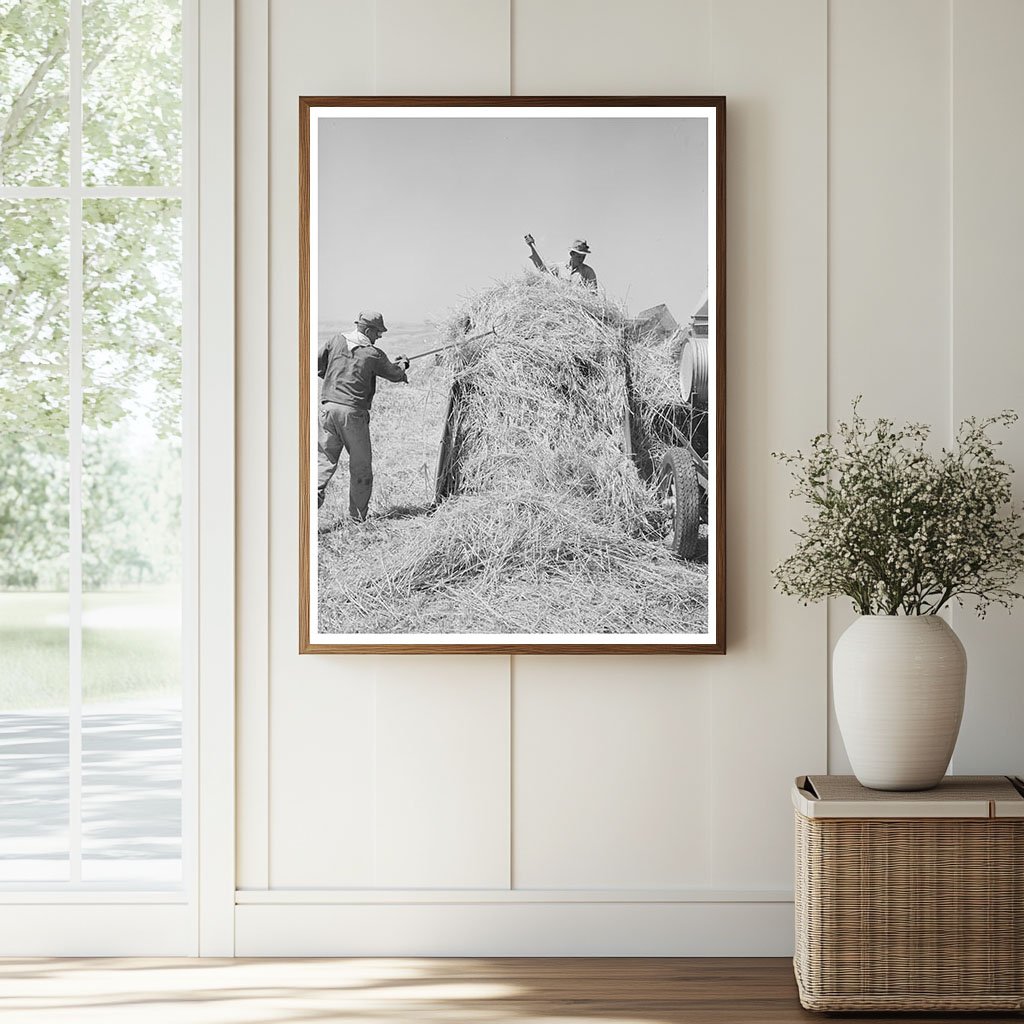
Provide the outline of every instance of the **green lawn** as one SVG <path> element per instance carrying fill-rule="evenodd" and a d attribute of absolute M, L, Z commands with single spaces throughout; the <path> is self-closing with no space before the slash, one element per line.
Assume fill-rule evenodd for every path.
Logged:
<path fill-rule="evenodd" d="M 180 619 L 180 592 L 175 588 L 90 593 L 83 596 L 83 700 L 87 703 L 176 694 L 181 691 Z M 68 659 L 67 594 L 0 591 L 0 711 L 42 707 L 60 707 L 68 704 Z"/>

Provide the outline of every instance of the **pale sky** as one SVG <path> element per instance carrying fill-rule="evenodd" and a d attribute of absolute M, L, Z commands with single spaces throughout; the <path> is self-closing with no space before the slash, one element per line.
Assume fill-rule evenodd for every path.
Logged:
<path fill-rule="evenodd" d="M 588 258 L 607 294 L 627 303 L 630 314 L 664 301 L 681 323 L 689 316 L 707 285 L 707 121 L 702 118 L 338 118 L 319 120 L 319 321 L 351 321 L 361 309 L 380 309 L 386 321 L 413 322 L 440 318 L 465 296 L 530 265 L 523 234 L 533 234 L 542 257 L 549 262 L 564 260 L 573 238 L 586 238 L 594 254 Z"/>

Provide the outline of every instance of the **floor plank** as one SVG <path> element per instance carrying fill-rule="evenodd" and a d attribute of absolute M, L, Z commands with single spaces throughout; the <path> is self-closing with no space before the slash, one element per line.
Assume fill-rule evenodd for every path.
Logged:
<path fill-rule="evenodd" d="M 341 1020 L 350 1024 L 432 1024 L 437 1021 L 476 1024 L 786 1024 L 829 1019 L 800 1009 L 789 959 L 608 958 L 508 959 L 361 958 L 357 959 L 29 959 L 0 959 L 0 1020 L 7 1024 L 319 1024 Z M 911 1020 L 915 1024 L 973 1020 L 997 1024 L 1020 1024 L 1024 1017 L 1014 1014 L 843 1015 L 852 1022 Z"/>

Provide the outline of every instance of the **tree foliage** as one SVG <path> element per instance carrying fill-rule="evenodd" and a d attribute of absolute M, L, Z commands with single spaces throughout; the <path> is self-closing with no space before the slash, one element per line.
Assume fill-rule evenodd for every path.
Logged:
<path fill-rule="evenodd" d="M 83 11 L 83 171 L 86 184 L 151 185 L 172 186 L 180 183 L 182 139 L 181 0 L 85 0 Z"/>
<path fill-rule="evenodd" d="M 181 218 L 179 201 L 160 199 L 87 199 L 84 210 L 83 268 L 83 420 L 89 427 L 112 427 L 131 415 L 143 415 L 161 438 L 180 438 L 181 376 Z"/>
<path fill-rule="evenodd" d="M 180 516 L 181 374 L 181 209 L 177 199 L 88 198 L 83 202 L 81 408 L 83 435 L 83 567 L 88 585 L 167 579 L 175 575 Z M 70 388 L 69 341 L 69 201 L 34 197 L 0 201 L 0 586 L 65 586 L 67 569 Z M 181 0 L 84 0 L 82 80 L 83 184 L 177 186 L 181 179 Z M 68 185 L 68 0 L 0 0 L 0 185 Z"/>
<path fill-rule="evenodd" d="M 0 0 L 0 172 L 0 185 L 61 185 L 67 183 L 68 165 L 69 109 L 68 0 Z"/>

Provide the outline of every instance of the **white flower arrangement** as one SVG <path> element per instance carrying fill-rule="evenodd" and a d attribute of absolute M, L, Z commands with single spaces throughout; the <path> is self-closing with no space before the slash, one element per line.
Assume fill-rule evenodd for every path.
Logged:
<path fill-rule="evenodd" d="M 870 427 L 858 412 L 859 398 L 853 402 L 852 422 L 839 424 L 837 433 L 816 435 L 808 453 L 771 453 L 788 466 L 797 484 L 791 495 L 806 498 L 813 510 L 803 517 L 804 531 L 793 531 L 799 541 L 795 552 L 774 569 L 775 588 L 808 603 L 835 596 L 848 596 L 862 615 L 934 615 L 950 601 L 971 598 L 981 618 L 992 604 L 1008 608 L 1024 595 L 1014 589 L 1024 568 L 1024 515 L 1012 504 L 1011 467 L 994 452 L 1001 443 L 987 436 L 991 426 L 1009 427 L 1019 418 L 1012 410 L 982 419 L 968 418 L 961 423 L 952 449 L 933 455 L 924 450 L 931 428 L 914 422 L 899 428 L 883 418 Z"/>

